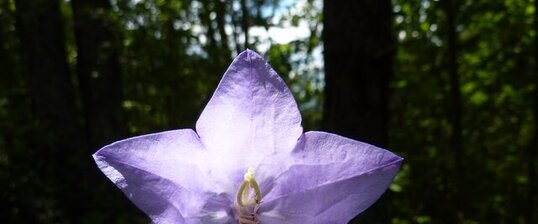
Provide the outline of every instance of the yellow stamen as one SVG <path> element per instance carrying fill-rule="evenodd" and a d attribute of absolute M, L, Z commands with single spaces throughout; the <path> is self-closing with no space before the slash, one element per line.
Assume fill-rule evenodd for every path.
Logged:
<path fill-rule="evenodd" d="M 257 213 L 259 206 L 261 202 L 262 196 L 259 186 L 254 177 L 255 169 L 250 166 L 244 176 L 244 179 L 240 186 L 236 196 L 236 201 L 238 208 L 239 219 L 239 223 L 257 223 Z M 251 188 L 254 192 L 254 198 L 250 198 Z"/>
<path fill-rule="evenodd" d="M 240 207 L 250 206 L 256 204 L 260 204 L 262 195 L 259 186 L 254 177 L 254 172 L 255 172 L 254 168 L 250 167 L 244 176 L 244 180 L 241 185 L 237 193 L 237 202 Z M 250 189 L 254 189 L 254 200 L 250 199 L 249 200 L 250 193 Z"/>

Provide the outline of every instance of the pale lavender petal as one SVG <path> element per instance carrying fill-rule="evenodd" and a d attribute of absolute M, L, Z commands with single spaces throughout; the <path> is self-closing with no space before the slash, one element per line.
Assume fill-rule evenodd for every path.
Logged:
<path fill-rule="evenodd" d="M 224 75 L 214 94 L 202 113 L 196 124 L 196 130 L 207 149 L 214 151 L 215 155 L 222 161 L 228 162 L 224 167 L 237 166 L 244 173 L 247 166 L 254 166 L 258 163 L 267 155 L 279 152 L 290 152 L 302 133 L 301 117 L 294 99 L 284 82 L 261 56 L 250 50 L 246 50 L 237 56 Z"/>
<path fill-rule="evenodd" d="M 369 207 L 378 199 L 390 184 L 397 172 L 403 159 L 388 151 L 370 145 L 329 133 L 319 132 L 308 132 L 301 139 L 300 146 L 296 148 L 288 159 L 284 158 L 279 162 L 285 166 L 284 172 L 275 177 L 273 186 L 264 198 L 260 212 L 262 223 L 346 223 L 355 216 Z"/>
<path fill-rule="evenodd" d="M 93 155 L 97 164 L 104 174 L 116 184 L 124 193 L 127 197 L 149 216 L 156 223 L 201 223 L 201 220 L 211 220 L 216 219 L 224 213 L 230 212 L 226 206 L 220 206 L 214 203 L 220 196 L 208 193 L 212 185 L 205 175 L 205 169 L 198 164 L 203 156 L 204 149 L 195 132 L 189 129 L 182 129 L 137 137 L 117 142 L 104 147 Z"/>

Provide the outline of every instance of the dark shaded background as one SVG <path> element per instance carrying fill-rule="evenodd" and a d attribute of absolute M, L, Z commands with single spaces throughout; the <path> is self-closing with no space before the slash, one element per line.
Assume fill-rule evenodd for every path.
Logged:
<path fill-rule="evenodd" d="M 192 126 L 232 58 L 247 47 L 259 51 L 287 82 L 300 105 L 306 130 L 326 130 L 388 148 L 406 158 L 401 171 L 382 199 L 352 223 L 538 223 L 537 177 L 538 115 L 538 26 L 537 1 L 445 0 L 430 1 L 376 0 L 339 1 L 303 0 L 244 0 L 222 1 L 198 0 L 2 0 L 0 8 L 0 223 L 148 223 L 147 218 L 102 175 L 90 155 L 103 145 L 125 137 Z M 294 27 L 307 23 L 311 34 L 285 43 L 251 34 L 254 29 L 269 30 L 284 25 Z"/>

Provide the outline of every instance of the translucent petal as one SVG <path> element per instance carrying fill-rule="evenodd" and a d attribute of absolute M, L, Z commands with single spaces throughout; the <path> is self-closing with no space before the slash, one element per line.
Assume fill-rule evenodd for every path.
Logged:
<path fill-rule="evenodd" d="M 246 50 L 237 56 L 224 75 L 214 94 L 202 113 L 196 124 L 196 130 L 207 149 L 212 151 L 220 160 L 212 162 L 222 162 L 230 164 L 246 164 L 238 168 L 242 170 L 236 172 L 244 173 L 247 167 L 254 166 L 262 160 L 265 156 L 280 152 L 288 152 L 292 150 L 302 132 L 301 117 L 293 96 L 284 82 L 261 56 L 250 50 Z"/>
<path fill-rule="evenodd" d="M 209 193 L 217 189 L 211 189 L 210 179 L 206 175 L 208 170 L 200 166 L 204 157 L 204 149 L 195 132 L 189 129 L 182 129 L 132 138 L 117 142 L 104 147 L 97 152 L 93 156 L 97 164 L 104 174 L 118 186 L 128 198 L 149 216 L 156 223 L 200 223 L 204 220 L 216 220 L 218 215 L 230 214 L 229 205 L 232 202 L 216 203 L 227 199 L 218 195 Z"/>
<path fill-rule="evenodd" d="M 355 216 L 369 207 L 378 199 L 387 188 L 396 174 L 403 159 L 390 152 L 371 145 L 336 135 L 322 132 L 307 132 L 301 140 L 300 145 L 287 159 L 283 158 L 280 163 L 287 167 L 275 178 L 272 187 L 263 201 L 260 212 L 262 223 L 346 223 Z"/>

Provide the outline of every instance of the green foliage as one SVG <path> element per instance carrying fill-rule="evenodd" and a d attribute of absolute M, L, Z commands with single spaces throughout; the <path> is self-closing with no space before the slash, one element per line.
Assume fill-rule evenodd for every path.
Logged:
<path fill-rule="evenodd" d="M 194 122 L 234 55 L 243 50 L 242 33 L 240 25 L 236 23 L 242 19 L 242 15 L 238 15 L 232 11 L 238 2 L 226 4 L 212 1 L 118 1 L 115 8 L 123 35 L 123 54 L 121 59 L 124 78 L 125 101 L 123 105 L 128 115 L 129 129 L 133 134 L 180 127 L 194 127 Z M 292 72 L 297 72 L 297 67 L 312 61 L 305 59 L 298 61 L 291 61 L 292 52 L 299 52 L 307 47 L 299 39 L 292 50 L 292 43 L 282 44 L 270 42 L 270 48 L 265 54 L 278 72 L 285 77 Z M 252 15 L 247 15 L 252 19 L 250 27 L 269 27 L 277 25 L 270 24 L 269 15 L 263 16 L 260 9 L 270 10 L 278 7 L 278 1 L 256 1 L 250 6 Z M 297 86 L 296 96 L 310 98 L 301 102 L 311 101 L 313 94 L 320 95 L 320 88 L 303 89 Z M 321 115 L 319 108 L 311 112 L 314 122 L 319 122 Z M 249 46 L 253 48 L 260 44 L 260 40 L 251 36 Z M 296 85 L 314 85 L 305 79 L 305 83 Z M 308 78 L 316 74 L 312 73 L 303 75 Z M 311 121 L 307 119 L 304 123 L 310 125 Z M 313 46 L 319 45 L 319 40 Z"/>
<path fill-rule="evenodd" d="M 407 163 L 394 184 L 402 187 L 394 203 L 400 211 L 393 223 L 407 223 L 400 220 L 413 220 L 412 223 L 433 222 L 443 222 L 444 218 L 458 216 L 459 222 L 466 223 L 524 223 L 527 210 L 525 202 L 529 194 L 526 150 L 530 146 L 533 134 L 532 93 L 535 88 L 532 75 L 537 75 L 531 64 L 533 57 L 533 40 L 536 29 L 533 25 L 533 2 L 519 0 L 494 2 L 490 1 L 458 1 L 457 24 L 459 73 L 461 81 L 463 116 L 464 173 L 455 173 L 455 162 L 449 145 L 451 130 L 450 123 L 447 67 L 446 26 L 446 16 L 442 9 L 442 1 L 426 1 L 412 2 L 395 0 L 394 4 L 395 26 L 400 42 L 393 86 L 394 90 L 390 131 L 391 148 L 402 151 Z M 465 183 L 466 204 L 454 204 L 453 198 L 457 192 L 453 177 L 462 179 Z"/>

